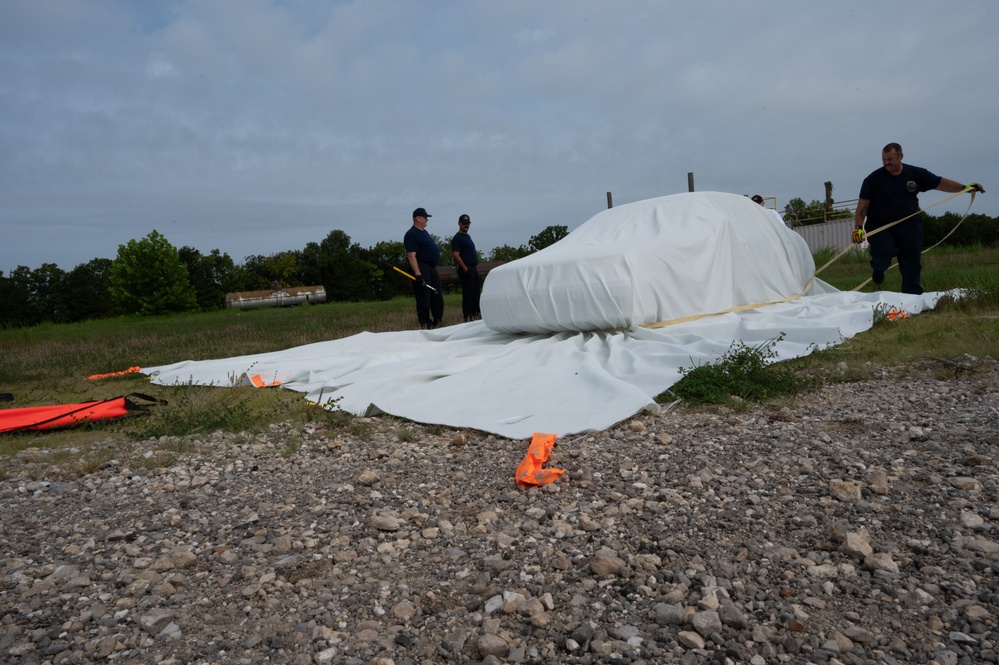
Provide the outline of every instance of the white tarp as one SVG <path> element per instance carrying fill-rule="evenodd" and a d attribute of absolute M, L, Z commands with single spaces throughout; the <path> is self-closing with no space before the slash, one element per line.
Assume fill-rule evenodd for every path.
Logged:
<path fill-rule="evenodd" d="M 236 386 L 275 383 L 307 394 L 307 399 L 359 414 L 387 413 L 421 422 L 471 428 L 521 440 L 539 431 L 562 435 L 606 429 L 644 409 L 658 410 L 654 398 L 681 378 L 680 368 L 712 361 L 728 351 L 736 339 L 751 345 L 785 336 L 774 348 L 780 360 L 798 357 L 839 342 L 871 327 L 877 307 L 903 309 L 912 315 L 934 306 L 941 294 L 908 295 L 889 292 L 868 293 L 840 292 L 818 281 L 808 296 L 795 298 L 808 283 L 814 268 L 801 239 L 749 201 L 736 195 L 706 193 L 656 199 L 603 212 L 536 257 L 547 253 L 562 270 L 535 259 L 504 265 L 505 277 L 494 282 L 498 268 L 489 274 L 482 297 L 484 320 L 431 331 L 370 333 L 269 353 L 215 360 L 191 361 L 142 369 L 155 383 Z M 780 300 L 786 301 L 650 329 L 634 325 Z M 686 217 L 675 219 L 661 213 L 676 198 L 691 198 L 689 207 L 711 230 L 700 230 Z M 747 216 L 725 221 L 706 209 L 747 212 Z M 512 331 L 537 326 L 544 330 L 561 330 L 575 324 L 576 329 L 528 334 Z M 525 316 L 518 314 L 513 293 L 520 289 Z M 681 244 L 683 251 L 671 252 L 670 238 Z M 636 213 L 644 207 L 656 212 L 648 217 Z M 546 298 L 541 278 L 548 282 L 551 296 Z M 596 251 L 601 245 L 609 249 L 607 257 Z M 577 251 L 579 261 L 568 260 Z"/>
<path fill-rule="evenodd" d="M 561 241 L 534 254 L 491 270 L 480 302 L 485 323 L 495 331 L 530 332 L 612 330 L 678 319 L 693 315 L 726 311 L 733 307 L 774 302 L 803 293 L 813 275 L 814 264 L 806 243 L 771 212 L 743 196 L 710 191 L 661 197 L 620 206 L 597 214 Z"/>

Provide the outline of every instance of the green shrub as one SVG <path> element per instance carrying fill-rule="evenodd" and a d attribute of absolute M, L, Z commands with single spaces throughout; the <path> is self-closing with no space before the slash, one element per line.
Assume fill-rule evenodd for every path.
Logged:
<path fill-rule="evenodd" d="M 783 333 L 776 338 L 765 341 L 755 346 L 749 346 L 741 341 L 735 341 L 726 354 L 716 362 L 680 369 L 683 378 L 668 391 L 685 402 L 696 403 L 730 404 L 738 400 L 764 401 L 776 396 L 795 393 L 811 385 L 814 381 L 802 375 L 788 365 L 774 362 L 777 356 L 773 346 L 784 338 Z"/>

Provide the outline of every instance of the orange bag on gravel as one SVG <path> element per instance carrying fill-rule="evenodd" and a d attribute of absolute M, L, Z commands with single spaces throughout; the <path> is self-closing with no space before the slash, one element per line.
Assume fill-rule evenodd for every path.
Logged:
<path fill-rule="evenodd" d="M 535 432 L 525 457 L 519 464 L 515 473 L 515 480 L 518 485 L 527 486 L 540 486 L 552 482 L 564 473 L 566 469 L 545 469 L 541 466 L 548 460 L 558 435 L 545 433 Z"/>

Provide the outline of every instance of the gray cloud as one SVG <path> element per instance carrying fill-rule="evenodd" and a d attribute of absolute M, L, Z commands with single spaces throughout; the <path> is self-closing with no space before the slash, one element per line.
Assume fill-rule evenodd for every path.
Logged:
<path fill-rule="evenodd" d="M 903 143 L 907 160 L 954 179 L 996 185 L 998 141 L 991 127 L 996 111 L 999 56 L 991 32 L 999 17 L 999 5 L 985 0 L 962 3 L 960 12 L 944 3 L 637 2 L 624 4 L 590 0 L 439 3 L 236 0 L 121 3 L 108 0 L 42 0 L 0 5 L 0 220 L 6 241 L 0 247 L 0 270 L 51 262 L 67 269 L 98 256 L 114 257 L 118 245 L 157 229 L 174 244 L 226 251 L 235 259 L 300 247 L 337 227 L 363 245 L 402 238 L 412 208 L 425 205 L 434 215 L 430 231 L 450 235 L 460 212 L 474 215 L 478 246 L 519 245 L 549 224 L 578 225 L 603 208 L 608 189 L 617 204 L 686 190 L 686 173 L 693 170 L 697 188 L 777 196 L 781 207 L 790 197 L 821 198 L 823 181 L 832 180 L 837 198 L 854 199 L 862 178 L 879 165 L 879 150 L 888 140 Z M 974 211 L 999 216 L 999 190 L 977 198 Z M 932 210 L 964 210 L 965 200 Z M 944 197 L 926 194 L 924 206 Z"/>

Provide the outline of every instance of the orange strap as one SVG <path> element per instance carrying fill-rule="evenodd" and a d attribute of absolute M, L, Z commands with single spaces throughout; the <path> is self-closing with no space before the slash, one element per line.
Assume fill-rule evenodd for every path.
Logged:
<path fill-rule="evenodd" d="M 564 473 L 566 469 L 543 469 L 542 465 L 548 460 L 556 440 L 556 434 L 540 433 L 534 434 L 525 457 L 518 466 L 515 473 L 516 484 L 524 486 L 540 486 L 552 482 Z"/>
<path fill-rule="evenodd" d="M 135 366 L 125 370 L 107 373 L 98 374 L 94 374 L 87 377 L 87 380 L 97 380 L 122 376 L 132 373 L 136 373 L 141 371 L 141 367 Z"/>

